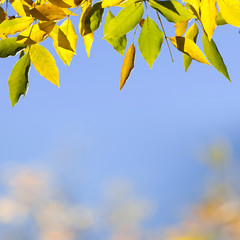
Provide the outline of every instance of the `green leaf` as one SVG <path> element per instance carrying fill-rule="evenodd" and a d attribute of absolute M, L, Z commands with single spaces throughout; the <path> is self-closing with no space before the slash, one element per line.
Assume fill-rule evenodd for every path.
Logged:
<path fill-rule="evenodd" d="M 218 26 L 220 26 L 228 24 L 224 19 L 222 16 L 222 15 L 219 11 L 218 13 L 218 17 L 217 15 L 216 22 Z"/>
<path fill-rule="evenodd" d="M 85 26 L 89 26 L 85 28 L 89 30 L 90 31 L 86 31 L 85 34 L 85 35 L 91 32 L 92 32 L 96 31 L 99 27 L 101 23 L 102 19 L 103 11 L 104 13 L 104 8 L 101 7 L 102 2 L 98 2 L 96 3 L 95 3 L 87 15 L 85 21 Z"/>
<path fill-rule="evenodd" d="M 138 41 L 139 45 L 139 49 L 142 55 L 149 65 L 151 69 L 153 64 L 153 63 L 157 57 L 160 51 L 163 40 L 163 33 L 158 27 L 156 23 L 149 17 L 147 17 L 143 24 L 141 32 Z"/>
<path fill-rule="evenodd" d="M 27 53 L 27 54 L 20 58 L 13 68 L 13 69 L 10 76 L 8 81 L 10 98 L 12 106 L 14 107 L 14 106 L 18 101 L 21 95 L 25 95 L 27 91 L 28 85 L 28 75 L 30 67 L 30 60 L 29 53 Z"/>
<path fill-rule="evenodd" d="M 194 23 L 188 30 L 185 35 L 185 38 L 188 38 L 192 40 L 196 43 L 199 31 L 196 22 L 194 22 Z M 188 69 L 191 64 L 192 60 L 192 58 L 187 54 L 183 53 L 183 60 L 185 71 L 186 73 Z"/>
<path fill-rule="evenodd" d="M 227 68 L 220 54 L 214 41 L 212 40 L 209 42 L 207 37 L 205 33 L 203 31 L 203 35 L 202 39 L 204 52 L 210 63 L 221 73 L 231 82 L 227 69 Z"/>
<path fill-rule="evenodd" d="M 170 22 L 174 22 L 174 23 L 187 21 L 190 19 L 194 18 L 194 15 L 193 15 L 181 4 L 175 0 L 164 1 L 150 0 L 149 1 L 149 5 L 153 8 L 158 11 Z"/>
<path fill-rule="evenodd" d="M 124 35 L 133 29 L 140 21 L 144 12 L 144 8 L 142 3 L 136 3 L 126 8 L 122 9 L 114 19 L 110 22 L 106 33 L 105 38 L 112 38 L 119 37 Z"/>
<path fill-rule="evenodd" d="M 27 47 L 27 46 L 28 45 L 19 43 L 15 40 L 18 38 L 14 37 L 12 37 L 0 41 L 0 56 L 1 58 L 5 58 L 9 56 L 15 56 L 17 52 L 18 52 L 23 49 Z"/>
<path fill-rule="evenodd" d="M 114 49 L 122 55 L 124 54 L 127 43 L 127 40 L 126 35 L 122 35 L 124 36 L 113 38 L 106 38 L 106 41 L 111 44 Z M 115 17 L 109 9 L 105 22 L 104 27 L 104 35 L 106 34 L 108 26 L 111 20 L 115 18 Z"/>

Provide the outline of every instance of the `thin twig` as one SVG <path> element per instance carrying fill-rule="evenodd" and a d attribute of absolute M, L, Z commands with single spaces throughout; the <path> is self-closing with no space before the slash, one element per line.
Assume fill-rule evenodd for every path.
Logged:
<path fill-rule="evenodd" d="M 169 49 L 170 54 L 172 62 L 174 62 L 174 61 L 170 47 L 169 43 L 168 42 L 167 36 L 166 35 L 165 30 L 162 23 L 161 19 L 157 11 L 156 11 L 159 21 L 161 25 L 162 29 L 163 30 L 165 39 L 167 43 L 167 45 Z"/>

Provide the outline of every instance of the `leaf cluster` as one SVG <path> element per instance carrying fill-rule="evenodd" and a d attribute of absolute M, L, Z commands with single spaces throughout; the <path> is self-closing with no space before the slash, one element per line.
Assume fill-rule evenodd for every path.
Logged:
<path fill-rule="evenodd" d="M 54 58 L 48 50 L 40 44 L 47 39 L 51 37 L 54 48 L 64 64 L 70 65 L 72 59 L 76 52 L 78 37 L 77 31 L 83 39 L 86 51 L 89 57 L 94 38 L 94 32 L 101 26 L 104 10 L 108 11 L 104 22 L 103 37 L 119 54 L 124 55 L 125 51 L 120 80 L 120 89 L 122 89 L 134 66 L 136 48 L 135 43 L 136 32 L 140 27 L 140 33 L 137 41 L 139 51 L 151 69 L 160 52 L 163 42 L 168 46 L 170 51 L 169 42 L 182 53 L 184 66 L 186 72 L 193 60 L 215 67 L 221 73 L 231 82 L 227 68 L 213 39 L 213 34 L 217 26 L 228 24 L 240 28 L 240 1 L 236 0 L 184 0 L 183 4 L 175 0 L 165 0 L 161 1 L 155 0 L 104 0 L 94 3 L 90 0 L 0 0 L 0 57 L 5 58 L 20 53 L 19 57 L 8 80 L 10 99 L 13 106 L 17 103 L 21 95 L 26 95 L 29 83 L 28 77 L 31 64 L 43 77 L 59 87 L 59 72 Z M 175 36 L 170 37 L 166 35 L 161 18 L 165 19 L 176 27 Z M 127 34 L 133 31 L 133 38 L 130 46 L 126 51 L 127 43 Z M 202 40 L 203 52 L 197 44 L 199 31 L 202 31 Z M 79 16 L 78 32 L 70 19 Z M 110 11 L 113 6 L 121 9 L 116 16 Z M 149 15 L 148 8 L 153 9 L 156 14 L 155 18 Z M 14 11 L 13 16 L 8 14 Z M 144 20 L 144 11 L 147 16 Z M 80 15 L 76 14 L 79 9 Z"/>

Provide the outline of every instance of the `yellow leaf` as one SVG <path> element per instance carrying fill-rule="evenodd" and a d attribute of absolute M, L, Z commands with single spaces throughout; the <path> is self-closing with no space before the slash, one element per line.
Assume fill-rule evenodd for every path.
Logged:
<path fill-rule="evenodd" d="M 218 4 L 219 8 L 220 11 L 222 16 L 227 23 L 237 27 L 240 27 L 240 1 L 238 0 L 218 0 Z"/>
<path fill-rule="evenodd" d="M 52 37 L 54 42 L 53 44 L 56 50 L 56 51 L 65 64 L 71 65 L 70 64 L 71 60 L 74 55 L 76 50 L 77 42 L 78 37 L 76 33 L 73 25 L 69 18 L 63 22 L 59 29 L 56 25 L 56 27 L 57 27 L 50 36 Z"/>
<path fill-rule="evenodd" d="M 39 5 L 34 8 L 31 9 L 30 12 L 32 16 L 42 21 L 60 20 L 64 18 L 66 15 L 64 11 L 60 8 L 55 5 L 51 4 L 42 4 L 44 5 Z"/>
<path fill-rule="evenodd" d="M 126 82 L 131 72 L 134 67 L 135 53 L 135 49 L 134 42 L 129 48 L 126 53 L 123 63 L 121 71 L 120 86 L 120 90 L 122 89 Z"/>
<path fill-rule="evenodd" d="M 102 3 L 102 8 L 111 7 L 112 6 L 116 6 L 123 2 L 124 1 L 126 0 L 103 0 Z"/>
<path fill-rule="evenodd" d="M 82 1 L 83 0 L 50 0 L 48 1 L 55 5 L 62 8 L 73 8 L 78 6 Z"/>
<path fill-rule="evenodd" d="M 22 17 L 20 18 L 16 18 L 11 20 L 7 20 L 3 21 L 0 25 L 0 35 L 4 34 L 5 35 L 12 35 L 18 32 L 20 32 L 26 29 L 31 25 L 34 20 L 34 18 L 30 17 Z"/>
<path fill-rule="evenodd" d="M 41 75 L 51 82 L 59 87 L 59 72 L 54 59 L 53 57 L 47 49 L 42 46 L 38 44 L 34 44 L 36 45 L 32 45 L 30 49 L 30 58 L 35 68 L 38 72 Z"/>
<path fill-rule="evenodd" d="M 190 39 L 178 36 L 174 37 L 169 37 L 170 40 L 175 47 L 180 51 L 189 55 L 189 56 L 197 61 L 205 64 L 210 65 L 205 56 L 195 43 Z"/>
<path fill-rule="evenodd" d="M 174 25 L 176 27 L 175 34 L 177 36 L 182 36 L 185 32 L 187 28 L 188 24 L 188 21 L 183 21 L 185 22 L 179 22 Z"/>
<path fill-rule="evenodd" d="M 89 34 L 83 36 L 84 43 L 85 47 L 88 57 L 90 57 L 90 53 L 92 45 L 94 39 L 94 35 L 93 33 L 89 33 Z"/>
<path fill-rule="evenodd" d="M 23 4 L 24 3 L 20 0 L 10 0 L 10 2 L 12 6 L 17 13 L 18 14 L 21 16 L 27 16 L 31 15 L 29 13 L 29 7 Z"/>
<path fill-rule="evenodd" d="M 32 26 L 31 26 L 20 34 L 18 35 L 17 40 L 18 42 L 26 44 L 35 44 L 40 42 L 44 40 L 53 29 L 56 24 L 55 22 L 51 21 L 47 22 L 44 22 L 36 24 Z"/>
<path fill-rule="evenodd" d="M 208 37 L 209 41 L 211 41 L 213 33 L 217 25 L 216 22 L 216 18 L 218 14 L 218 12 L 216 6 L 216 1 L 218 0 L 201 0 L 200 6 L 201 14 L 200 18 L 205 31 Z"/>
<path fill-rule="evenodd" d="M 187 2 L 190 6 L 191 4 L 191 6 L 195 12 L 193 13 L 197 13 L 196 14 L 198 17 L 200 15 L 199 11 L 200 7 L 200 0 L 183 0 L 183 2 Z"/>

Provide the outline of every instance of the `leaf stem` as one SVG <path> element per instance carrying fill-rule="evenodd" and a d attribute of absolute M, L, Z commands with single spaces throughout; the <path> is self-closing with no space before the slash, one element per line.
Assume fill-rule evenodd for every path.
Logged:
<path fill-rule="evenodd" d="M 161 25 L 162 29 L 163 30 L 165 39 L 169 50 L 172 62 L 174 62 L 174 61 L 170 47 L 166 34 L 165 30 L 162 23 L 161 19 L 157 11 L 156 11 L 159 21 Z"/>

